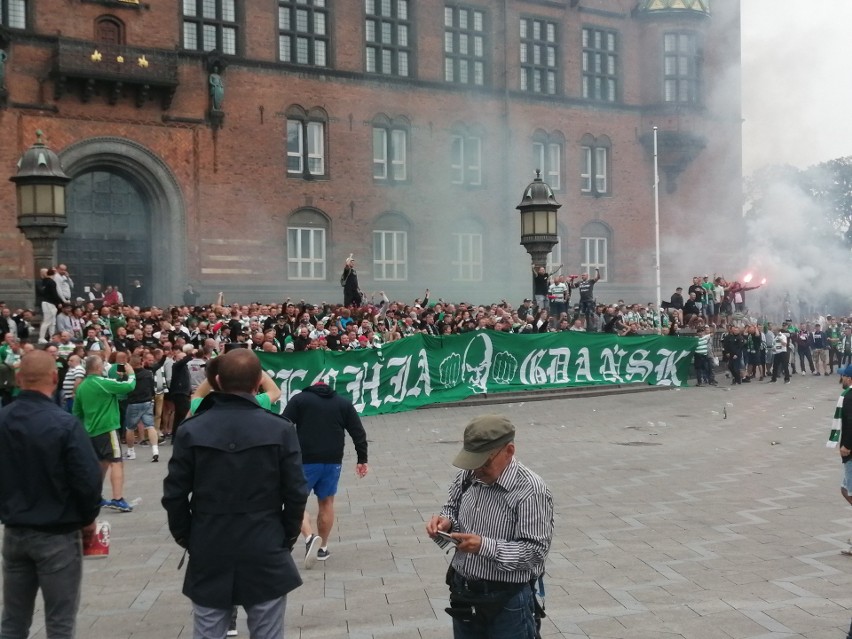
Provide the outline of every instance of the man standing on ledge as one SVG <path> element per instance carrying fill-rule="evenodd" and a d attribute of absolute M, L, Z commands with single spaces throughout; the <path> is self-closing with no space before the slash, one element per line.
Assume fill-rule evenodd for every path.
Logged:
<path fill-rule="evenodd" d="M 587 332 L 592 330 L 591 321 L 591 317 L 595 310 L 594 286 L 600 279 L 600 269 L 596 269 L 596 275 L 594 279 L 590 280 L 587 272 L 582 273 L 578 283 L 574 283 L 573 275 L 569 283 L 570 288 L 579 290 L 579 313 L 585 317 L 586 327 Z"/>
<path fill-rule="evenodd" d="M 360 307 L 362 303 L 363 297 L 359 285 L 357 274 L 355 268 L 355 261 L 351 253 L 346 260 L 341 278 L 340 283 L 344 290 L 344 306 L 349 307 L 353 306 Z"/>
<path fill-rule="evenodd" d="M 359 416 L 350 400 L 338 394 L 325 383 L 318 383 L 291 397 L 282 414 L 295 423 L 301 448 L 305 476 L 308 486 L 308 492 L 312 491 L 316 494 L 318 502 L 317 526 L 319 535 L 313 534 L 309 515 L 306 510 L 301 530 L 306 540 L 305 568 L 311 568 L 317 560 L 324 561 L 331 555 L 327 548 L 334 519 L 334 501 L 340 477 L 345 444 L 345 432 L 349 433 L 357 453 L 356 474 L 362 478 L 368 474 L 368 447 L 366 434 Z"/>
<path fill-rule="evenodd" d="M 222 390 L 205 396 L 195 416 L 185 421 L 175 438 L 161 502 L 168 513 L 169 528 L 177 544 L 189 551 L 189 562 L 182 591 L 193 603 L 194 639 L 220 639 L 226 636 L 234 605 L 242 605 L 247 611 L 250 636 L 254 639 L 281 639 L 284 635 L 284 614 L 287 594 L 303 583 L 290 553 L 298 537 L 307 496 L 297 436 L 291 422 L 260 407 L 253 397 L 261 384 L 261 365 L 254 352 L 239 348 L 217 358 L 216 386 Z"/>
<path fill-rule="evenodd" d="M 12 639 L 25 639 L 29 634 L 37 592 L 40 587 L 44 601 L 46 633 L 50 638 L 69 639 L 74 638 L 82 576 L 81 528 L 84 534 L 93 534 L 100 505 L 102 480 L 97 459 L 85 431 L 77 419 L 57 406 L 52 398 L 59 381 L 54 357 L 43 351 L 33 351 L 23 358 L 18 376 L 21 392 L 14 403 L 0 411 L 0 518 L 5 526 L 3 542 L 3 610 L 0 637 Z"/>
<path fill-rule="evenodd" d="M 553 502 L 551 492 L 542 479 L 515 459 L 515 428 L 504 416 L 485 415 L 472 419 L 465 429 L 463 448 L 452 463 L 461 470 L 450 486 L 448 500 L 440 512 L 427 523 L 426 531 L 432 539 L 449 532 L 456 545 L 456 551 L 447 575 L 451 607 L 446 611 L 453 616 L 454 639 L 534 639 L 536 634 L 534 593 L 531 584 L 542 574 L 553 536 Z"/>

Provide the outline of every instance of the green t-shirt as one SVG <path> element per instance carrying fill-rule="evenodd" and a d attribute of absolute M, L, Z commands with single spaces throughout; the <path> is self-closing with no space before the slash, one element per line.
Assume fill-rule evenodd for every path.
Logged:
<path fill-rule="evenodd" d="M 255 399 L 260 407 L 271 411 L 271 401 L 269 396 L 266 392 L 255 395 Z M 190 414 L 194 414 L 204 398 L 195 397 L 191 399 L 190 410 Z"/>

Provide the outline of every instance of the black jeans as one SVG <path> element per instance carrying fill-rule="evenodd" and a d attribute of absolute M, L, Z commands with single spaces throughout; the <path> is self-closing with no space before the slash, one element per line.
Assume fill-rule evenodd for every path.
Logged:
<path fill-rule="evenodd" d="M 780 372 L 783 372 L 785 382 L 790 380 L 790 373 L 788 364 L 789 358 L 789 353 L 784 352 L 782 353 L 776 353 L 773 358 L 772 377 L 772 381 L 776 381 Z"/>
<path fill-rule="evenodd" d="M 810 348 L 804 349 L 800 346 L 798 350 L 799 357 L 801 370 L 804 372 L 805 368 L 805 360 L 807 359 L 809 366 L 810 372 L 814 374 L 815 369 L 811 351 Z"/>
<path fill-rule="evenodd" d="M 47 533 L 27 528 L 6 527 L 3 542 L 3 609 L 0 636 L 10 639 L 27 639 L 31 625 L 35 601 L 39 587 L 42 591 L 47 636 L 53 639 L 74 639 L 76 616 L 79 608 L 82 573 L 82 547 L 80 530 L 64 534 Z"/>

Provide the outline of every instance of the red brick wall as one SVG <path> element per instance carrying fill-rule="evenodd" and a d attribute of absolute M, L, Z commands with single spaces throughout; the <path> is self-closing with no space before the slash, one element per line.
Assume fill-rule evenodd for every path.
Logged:
<path fill-rule="evenodd" d="M 0 129 L 11 143 L 0 145 L 0 163 L 11 176 L 18 156 L 32 143 L 37 127 L 46 131 L 48 144 L 57 152 L 77 141 L 98 136 L 117 136 L 138 142 L 163 159 L 178 179 L 186 207 L 186 255 L 188 275 L 206 290 L 321 291 L 320 296 L 338 295 L 338 267 L 350 250 L 361 256 L 362 286 L 368 292 L 383 287 L 410 298 L 428 284 L 453 292 L 475 289 L 483 298 L 526 293 L 528 258 L 519 244 L 517 202 L 534 173 L 530 136 L 536 128 L 565 135 L 560 221 L 567 234 L 562 256 L 568 272 L 578 271 L 580 230 L 587 221 L 602 220 L 612 229 L 610 290 L 614 296 L 651 283 L 653 256 L 653 166 L 639 138 L 653 126 L 693 131 L 708 138 L 707 148 L 680 174 L 674 194 L 661 189 L 661 207 L 666 236 L 674 247 L 694 240 L 696 227 L 734 219 L 739 214 L 740 142 L 738 95 L 731 96 L 731 105 L 713 104 L 713 110 L 672 114 L 646 110 L 660 102 L 661 33 L 674 24 L 697 29 L 705 35 L 705 85 L 712 92 L 720 69 L 738 65 L 738 19 L 734 15 L 675 21 L 633 18 L 617 0 L 580 3 L 605 13 L 510 0 L 504 38 L 503 1 L 479 2 L 487 9 L 491 35 L 488 91 L 449 91 L 442 83 L 443 3 L 411 2 L 417 48 L 412 69 L 418 80 L 410 83 L 361 76 L 364 63 L 362 2 L 332 1 L 330 66 L 350 74 L 318 74 L 277 66 L 277 13 L 273 3 L 247 2 L 242 40 L 247 61 L 233 60 L 225 72 L 224 126 L 219 132 L 202 123 L 175 123 L 174 119 L 202 120 L 208 108 L 207 73 L 200 55 L 181 56 L 179 88 L 167 112 L 154 100 L 137 109 L 130 95 L 111 107 L 102 95 L 85 104 L 70 92 L 55 102 L 50 76 L 53 43 L 15 36 L 7 79 L 11 103 L 52 105 L 58 112 L 13 106 L 0 111 Z M 172 49 L 180 46 L 180 18 L 175 3 L 150 4 L 141 9 L 116 9 L 78 1 L 71 15 L 64 0 L 42 0 L 36 4 L 35 29 L 39 34 L 90 39 L 96 16 L 111 13 L 125 22 L 128 46 Z M 562 98 L 544 99 L 518 94 L 518 16 L 542 16 L 559 21 Z M 327 284 L 286 281 L 286 228 L 288 215 L 305 205 L 321 209 L 331 219 Z M 329 115 L 326 157 L 329 179 L 309 182 L 286 177 L 284 110 L 291 104 L 325 109 Z M 622 103 L 609 109 L 581 102 L 581 28 L 588 25 L 618 30 Z M 413 223 L 408 283 L 374 283 L 368 273 L 374 219 L 389 210 L 402 213 Z M 372 178 L 371 118 L 380 113 L 410 120 L 409 183 L 396 186 L 375 185 Z M 454 284 L 448 278 L 450 232 L 464 214 L 477 218 L 485 227 L 487 281 L 480 285 Z M 450 129 L 455 123 L 484 126 L 482 189 L 454 186 L 449 181 Z M 580 140 L 585 133 L 612 139 L 611 196 L 596 198 L 579 193 Z M 10 258 L 0 278 L 30 277 L 28 245 L 15 230 L 14 189 L 10 183 L 0 190 L 0 254 Z M 683 284 L 693 267 L 677 258 L 668 265 L 667 279 Z M 248 271 L 231 276 L 201 272 L 218 265 Z M 244 256 L 237 264 L 201 258 L 204 254 Z"/>

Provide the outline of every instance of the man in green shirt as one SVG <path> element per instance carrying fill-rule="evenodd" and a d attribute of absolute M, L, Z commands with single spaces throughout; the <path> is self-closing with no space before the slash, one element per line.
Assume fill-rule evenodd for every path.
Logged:
<path fill-rule="evenodd" d="M 86 378 L 77 387 L 72 412 L 84 425 L 100 462 L 103 476 L 111 469 L 110 477 L 113 499 L 105 502 L 101 505 L 123 512 L 129 512 L 133 509 L 122 496 L 124 476 L 122 462 L 122 453 L 118 435 L 121 424 L 117 399 L 124 396 L 135 388 L 135 374 L 130 366 L 126 381 L 111 380 L 103 376 L 104 366 L 103 359 L 98 355 L 91 355 L 85 359 Z"/>

